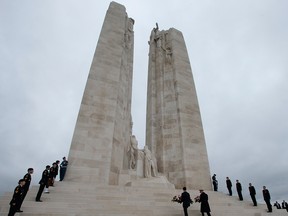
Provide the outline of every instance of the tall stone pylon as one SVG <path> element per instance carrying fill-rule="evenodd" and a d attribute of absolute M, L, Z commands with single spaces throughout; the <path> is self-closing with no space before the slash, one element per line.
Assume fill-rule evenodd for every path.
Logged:
<path fill-rule="evenodd" d="M 170 182 L 174 184 L 176 188 L 182 188 L 184 185 L 190 189 L 200 189 L 211 190 L 210 170 L 200 112 L 191 68 L 187 50 L 183 36 L 181 32 L 172 28 L 166 31 L 160 31 L 157 23 L 155 28 L 152 30 L 149 43 L 150 47 L 149 52 L 148 82 L 147 103 L 146 132 L 146 144 L 152 151 L 156 155 L 158 168 L 159 172 L 165 174 Z"/>
<path fill-rule="evenodd" d="M 86 84 L 73 136 L 68 159 L 69 163 L 65 180 L 77 182 L 84 184 L 117 185 L 119 172 L 125 167 L 124 158 L 125 148 L 130 141 L 132 79 L 133 63 L 134 35 L 133 28 L 134 20 L 128 17 L 124 6 L 112 1 L 106 14 Z"/>

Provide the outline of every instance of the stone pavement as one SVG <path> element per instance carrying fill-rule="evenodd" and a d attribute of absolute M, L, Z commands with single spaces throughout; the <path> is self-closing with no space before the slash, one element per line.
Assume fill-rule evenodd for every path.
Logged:
<path fill-rule="evenodd" d="M 166 183 L 161 184 L 155 180 L 155 186 L 153 182 L 147 180 L 146 187 L 141 179 L 141 183 L 132 183 L 131 186 L 109 186 L 83 185 L 73 182 L 56 182 L 54 187 L 50 187 L 50 193 L 42 195 L 42 203 L 35 202 L 35 197 L 39 186 L 33 186 L 28 193 L 26 198 L 22 206 L 23 213 L 18 213 L 15 215 L 28 216 L 112 216 L 130 216 L 134 215 L 141 216 L 146 216 L 150 215 L 159 216 L 179 216 L 183 215 L 182 204 L 171 202 L 172 196 L 181 194 L 182 190 L 175 189 Z M 206 191 L 209 196 L 209 201 L 212 212 L 211 213 L 212 216 L 252 216 L 275 215 L 279 216 L 288 214 L 285 210 L 278 210 L 273 208 L 272 214 L 266 212 L 266 205 L 262 204 L 256 207 L 252 206 L 251 201 L 238 201 L 238 198 L 233 196 L 231 197 L 220 192 Z M 0 216 L 8 214 L 10 201 L 12 196 L 12 191 L 1 197 L 0 202 Z M 194 203 L 189 209 L 189 216 L 201 216 L 199 203 Z M 192 198 L 196 197 L 200 193 L 195 190 L 188 190 Z"/>

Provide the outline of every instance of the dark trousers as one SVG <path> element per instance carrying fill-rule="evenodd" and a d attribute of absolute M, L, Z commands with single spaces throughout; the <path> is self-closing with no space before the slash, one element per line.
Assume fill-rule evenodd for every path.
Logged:
<path fill-rule="evenodd" d="M 237 191 L 239 199 L 240 200 L 242 201 L 243 200 L 242 191 Z"/>
<path fill-rule="evenodd" d="M 229 195 L 232 196 L 232 188 L 230 187 L 228 187 Z"/>
<path fill-rule="evenodd" d="M 18 205 L 10 205 L 10 207 L 9 211 L 8 216 L 14 216 L 17 210 Z"/>
<path fill-rule="evenodd" d="M 67 168 L 60 168 L 60 180 L 61 182 L 64 178 L 66 171 Z"/>
<path fill-rule="evenodd" d="M 21 202 L 20 200 L 18 207 L 17 205 L 17 210 L 20 210 L 23 202 L 27 194 L 28 190 L 29 189 L 24 189 L 22 196 Z"/>
<path fill-rule="evenodd" d="M 187 212 L 188 207 L 184 206 L 183 205 L 184 215 L 187 216 L 188 216 L 188 210 Z"/>
<path fill-rule="evenodd" d="M 272 212 L 272 204 L 271 206 L 270 200 L 265 200 L 268 210 L 268 212 Z"/>
<path fill-rule="evenodd" d="M 43 192 L 44 188 L 45 188 L 45 184 L 43 183 L 41 183 L 39 187 L 39 189 L 36 197 L 36 201 L 39 201 Z"/>
<path fill-rule="evenodd" d="M 218 189 L 218 184 L 217 183 L 213 181 L 213 185 L 214 191 L 217 191 Z"/>
<path fill-rule="evenodd" d="M 254 194 L 250 194 L 251 198 L 255 207 L 256 205 L 257 207 L 257 203 L 256 198 Z"/>

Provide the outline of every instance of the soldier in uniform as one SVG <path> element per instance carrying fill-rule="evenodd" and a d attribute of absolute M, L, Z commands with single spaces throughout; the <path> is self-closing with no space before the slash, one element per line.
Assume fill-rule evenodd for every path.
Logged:
<path fill-rule="evenodd" d="M 252 186 L 252 183 L 249 183 L 249 191 L 251 198 L 253 202 L 253 205 L 256 206 L 257 206 L 256 195 L 256 191 L 254 186 Z"/>
<path fill-rule="evenodd" d="M 10 202 L 10 207 L 9 211 L 8 216 L 14 216 L 16 212 L 19 207 L 20 203 L 21 203 L 24 190 L 23 188 L 25 184 L 25 180 L 24 179 L 20 179 L 18 183 L 18 186 L 14 189 L 14 193 L 11 201 Z"/>
<path fill-rule="evenodd" d="M 68 160 L 67 162 L 66 157 L 63 157 L 63 160 L 60 165 L 60 180 L 61 182 L 64 178 L 68 164 Z"/>
<path fill-rule="evenodd" d="M 212 180 L 214 191 L 218 191 L 218 182 L 216 178 L 216 174 L 215 173 L 212 177 Z"/>
<path fill-rule="evenodd" d="M 61 161 L 57 160 L 56 160 L 55 164 L 56 162 L 55 174 L 54 181 L 55 181 L 57 176 L 59 173 L 59 166 L 60 162 Z"/>
<path fill-rule="evenodd" d="M 232 196 L 232 183 L 230 179 L 228 178 L 230 177 L 226 177 L 226 185 L 229 192 L 229 195 Z"/>
<path fill-rule="evenodd" d="M 39 182 L 40 185 L 39 188 L 36 198 L 36 202 L 42 202 L 42 200 L 40 200 L 42 193 L 45 187 L 48 183 L 49 177 L 49 171 L 50 167 L 51 166 L 47 165 L 45 170 L 42 173 L 42 177 L 40 181 Z"/>
<path fill-rule="evenodd" d="M 56 171 L 57 165 L 55 161 L 52 165 L 52 167 L 50 167 L 49 176 L 49 182 L 48 187 L 46 186 L 47 189 L 49 186 L 54 186 L 54 180 L 56 176 Z"/>
<path fill-rule="evenodd" d="M 242 186 L 240 182 L 238 181 L 240 180 L 236 180 L 236 187 L 238 195 L 240 201 L 243 201 L 242 190 Z"/>
<path fill-rule="evenodd" d="M 34 170 L 33 168 L 28 168 L 27 172 L 24 176 L 23 179 L 25 180 L 25 184 L 23 188 L 23 192 L 22 199 L 20 203 L 16 212 L 24 212 L 21 210 L 21 206 L 24 200 L 29 189 L 29 188 L 31 181 L 31 174 L 33 174 Z"/>
<path fill-rule="evenodd" d="M 267 186 L 263 186 L 263 190 L 262 191 L 264 200 L 266 203 L 268 210 L 267 212 L 271 213 L 272 211 L 272 206 L 270 202 L 270 198 L 271 199 L 269 191 L 266 187 Z"/>

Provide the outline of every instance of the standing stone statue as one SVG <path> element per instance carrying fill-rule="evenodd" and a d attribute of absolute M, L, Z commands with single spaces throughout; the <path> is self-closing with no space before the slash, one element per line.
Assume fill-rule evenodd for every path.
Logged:
<path fill-rule="evenodd" d="M 132 135 L 130 139 L 130 145 L 128 145 L 127 153 L 129 154 L 129 168 L 131 169 L 135 169 L 136 167 L 136 160 L 138 148 L 138 142 L 135 136 L 136 135 Z"/>
<path fill-rule="evenodd" d="M 156 159 L 152 154 L 147 145 L 145 145 L 144 148 L 144 176 L 145 178 L 156 177 L 158 175 Z"/>

